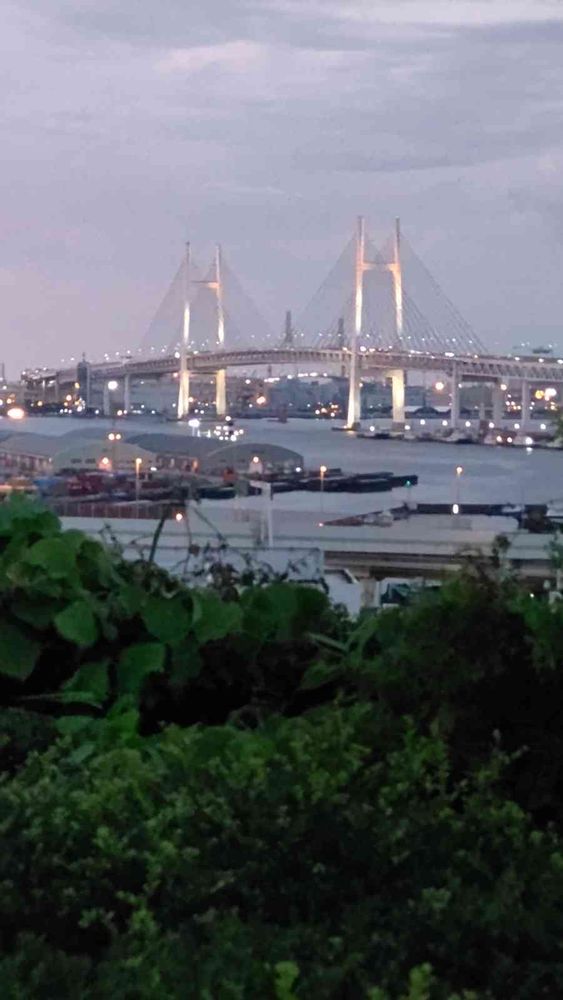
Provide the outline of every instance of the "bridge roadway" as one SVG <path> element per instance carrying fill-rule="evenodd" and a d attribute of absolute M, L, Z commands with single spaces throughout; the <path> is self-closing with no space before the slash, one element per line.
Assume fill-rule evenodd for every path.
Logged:
<path fill-rule="evenodd" d="M 392 369 L 436 371 L 451 375 L 455 372 L 460 379 L 493 382 L 506 377 L 534 381 L 563 383 L 563 359 L 518 358 L 488 355 L 476 356 L 455 356 L 451 354 L 425 353 L 392 349 L 368 349 L 357 353 L 361 376 Z M 349 368 L 350 353 L 348 349 L 278 348 L 258 350 L 231 350 L 189 353 L 187 360 L 188 369 L 193 375 L 214 373 L 221 369 L 241 368 L 252 369 L 263 366 L 312 365 L 323 372 L 336 366 L 341 373 Z M 139 378 L 171 374 L 179 371 L 179 357 L 176 353 L 149 359 L 124 359 L 118 362 L 92 363 L 89 368 L 93 379 L 121 379 L 127 376 Z M 30 386 L 39 384 L 46 380 L 55 379 L 60 387 L 75 383 L 76 367 L 61 369 L 37 369 L 23 373 L 22 380 Z"/>

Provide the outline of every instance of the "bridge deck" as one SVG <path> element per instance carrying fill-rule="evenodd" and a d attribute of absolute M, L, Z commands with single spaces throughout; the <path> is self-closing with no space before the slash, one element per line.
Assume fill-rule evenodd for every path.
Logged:
<path fill-rule="evenodd" d="M 474 357 L 375 349 L 359 353 L 358 360 L 361 374 L 368 377 L 371 372 L 394 369 L 436 371 L 450 375 L 455 371 L 460 379 L 493 380 L 511 377 L 535 381 L 563 383 L 563 359 L 521 359 L 491 355 Z M 247 350 L 191 353 L 188 357 L 188 369 L 195 374 L 213 373 L 221 369 L 312 365 L 321 373 L 337 374 L 348 369 L 350 358 L 349 349 L 280 348 L 263 350 Z M 124 360 L 120 362 L 95 363 L 90 366 L 91 376 L 97 380 L 122 378 L 127 375 L 138 378 L 171 374 L 179 370 L 179 360 L 177 353 L 156 358 Z M 76 367 L 60 369 L 40 369 L 23 373 L 22 378 L 29 385 L 36 385 L 46 380 L 56 379 L 60 386 L 72 383 L 76 380 Z"/>

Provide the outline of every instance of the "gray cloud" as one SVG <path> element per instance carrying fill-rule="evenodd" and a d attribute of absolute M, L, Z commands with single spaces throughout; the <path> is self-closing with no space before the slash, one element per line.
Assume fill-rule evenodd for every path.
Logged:
<path fill-rule="evenodd" d="M 13 367 L 86 349 L 92 351 L 139 342 L 175 267 L 187 234 L 204 259 L 219 238 L 242 279 L 278 327 L 286 304 L 298 307 L 311 294 L 345 242 L 357 211 L 364 210 L 377 236 L 384 233 L 396 213 L 451 296 L 483 334 L 510 345 L 513 326 L 538 322 L 547 327 L 561 312 L 559 203 L 561 198 L 560 172 L 545 165 L 561 162 L 562 20 L 554 3 L 391 2 L 293 0 L 210 0 L 205 5 L 176 0 L 122 0 L 24 0 L 5 9 L 0 37 L 0 90 L 4 123 L 0 183 L 4 239 L 0 259 L 6 359 Z"/>

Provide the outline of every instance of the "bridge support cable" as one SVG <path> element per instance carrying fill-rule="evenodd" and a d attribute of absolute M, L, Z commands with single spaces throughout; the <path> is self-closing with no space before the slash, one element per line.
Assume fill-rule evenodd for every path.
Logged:
<path fill-rule="evenodd" d="M 246 290 L 240 280 L 223 255 L 222 260 L 222 276 L 224 305 L 227 333 L 227 339 L 229 346 L 245 348 L 278 347 L 278 338 L 274 334 L 268 322 L 252 297 Z"/>
<path fill-rule="evenodd" d="M 180 347 L 183 335 L 185 296 L 185 277 L 186 257 L 184 253 L 180 264 L 166 293 L 158 307 L 142 339 L 140 346 L 140 352 L 148 358 L 154 355 L 172 352 Z M 192 257 L 190 261 L 190 271 L 192 285 L 199 278 L 200 272 Z"/>
<path fill-rule="evenodd" d="M 302 312 L 298 316 L 295 329 L 299 331 L 297 346 L 314 345 L 321 347 L 333 344 L 337 333 L 337 320 L 344 316 L 346 329 L 350 331 L 353 314 L 353 278 L 355 263 L 355 242 L 353 237 L 348 242 L 337 260 Z"/>
<path fill-rule="evenodd" d="M 401 242 L 403 267 L 410 297 L 415 300 L 419 313 L 423 315 L 436 332 L 437 338 L 441 341 L 443 349 L 451 351 L 458 355 L 473 356 L 487 354 L 486 349 L 476 333 L 442 289 L 434 277 L 406 239 Z"/>

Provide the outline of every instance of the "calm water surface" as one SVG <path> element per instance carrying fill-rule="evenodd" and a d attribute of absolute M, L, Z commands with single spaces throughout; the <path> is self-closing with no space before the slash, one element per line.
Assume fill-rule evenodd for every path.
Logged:
<path fill-rule="evenodd" d="M 456 498 L 456 467 L 461 465 L 464 470 L 459 484 L 461 499 L 466 502 L 542 502 L 563 496 L 563 451 L 535 450 L 528 452 L 522 448 L 502 448 L 474 445 L 452 445 L 384 440 L 372 441 L 333 431 L 324 421 L 294 420 L 285 425 L 260 421 L 239 422 L 245 428 L 247 440 L 268 441 L 294 449 L 304 457 L 306 467 L 337 466 L 348 472 L 388 471 L 399 474 L 418 473 L 419 483 L 413 494 L 413 499 L 450 502 Z"/>

